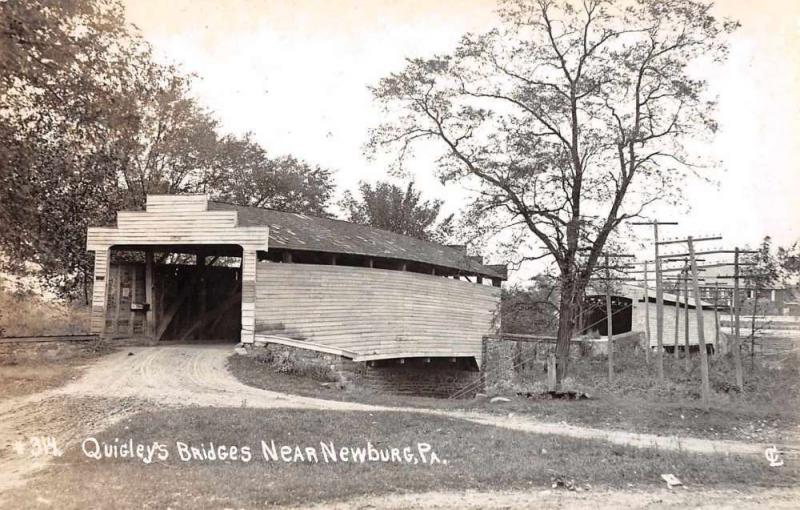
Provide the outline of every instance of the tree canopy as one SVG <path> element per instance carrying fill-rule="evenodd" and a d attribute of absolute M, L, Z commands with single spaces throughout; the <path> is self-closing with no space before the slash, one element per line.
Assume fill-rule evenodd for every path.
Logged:
<path fill-rule="evenodd" d="M 443 243 L 452 235 L 453 215 L 449 215 L 437 222 L 443 202 L 437 199 L 431 200 L 423 200 L 420 192 L 415 187 L 415 183 L 411 180 L 405 189 L 388 182 L 379 182 L 374 185 L 364 182 L 359 183 L 358 196 L 354 196 L 350 191 L 346 191 L 340 205 L 345 211 L 347 221 L 368 225 L 425 240 L 430 240 Z"/>
<path fill-rule="evenodd" d="M 92 272 L 91 255 L 85 252 L 86 226 L 112 223 L 117 209 L 142 207 L 148 193 L 206 192 L 212 196 L 244 205 L 261 205 L 314 214 L 326 214 L 334 185 L 329 171 L 288 156 L 272 156 L 249 136 L 222 135 L 216 118 L 190 94 L 192 78 L 173 66 L 155 63 L 149 46 L 124 18 L 124 10 L 118 0 L 12 0 L 0 3 L 0 225 L 1 269 L 22 273 L 32 268 L 46 286 L 64 296 L 86 295 Z"/>
<path fill-rule="evenodd" d="M 382 79 L 372 90 L 386 121 L 373 130 L 369 149 L 395 152 L 400 166 L 421 142 L 441 149 L 437 172 L 442 181 L 466 182 L 478 189 L 470 213 L 487 232 L 511 231 L 521 250 L 531 247 L 534 257 L 548 256 L 558 267 L 561 287 L 557 354 L 559 381 L 567 371 L 569 339 L 574 329 L 578 300 L 609 237 L 626 220 L 641 215 L 654 201 L 676 197 L 684 178 L 698 169 L 686 146 L 714 135 L 714 99 L 707 97 L 706 83 L 689 71 L 692 63 L 723 60 L 727 54 L 725 35 L 738 24 L 714 18 L 710 4 L 699 0 L 562 0 L 506 0 L 499 3 L 500 26 L 485 33 L 465 35 L 453 53 L 409 60 L 405 68 Z"/>

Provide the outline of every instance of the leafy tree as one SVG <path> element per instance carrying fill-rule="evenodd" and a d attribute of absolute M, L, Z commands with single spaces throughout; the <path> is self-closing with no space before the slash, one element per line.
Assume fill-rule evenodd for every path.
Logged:
<path fill-rule="evenodd" d="M 130 206 L 143 207 L 147 194 L 158 193 L 165 194 L 197 191 L 199 184 L 207 180 L 216 163 L 219 147 L 218 125 L 211 113 L 201 106 L 190 94 L 190 77 L 181 75 L 177 69 L 148 62 L 144 66 L 133 85 L 134 89 L 126 101 L 127 114 L 120 121 L 109 127 L 116 135 L 117 142 L 113 155 L 119 185 L 125 192 Z"/>
<path fill-rule="evenodd" d="M 743 281 L 746 287 L 764 289 L 768 288 L 778 282 L 781 276 L 781 266 L 773 248 L 771 236 L 765 236 L 761 243 L 754 253 L 744 257 L 744 261 L 752 264 L 743 266 L 741 273 L 745 278 Z"/>
<path fill-rule="evenodd" d="M 685 144 L 714 134 L 713 102 L 705 97 L 706 83 L 689 74 L 688 67 L 698 59 L 721 60 L 727 55 L 724 36 L 738 25 L 714 18 L 709 3 L 693 0 L 562 0 L 507 0 L 500 2 L 500 26 L 486 33 L 465 35 L 454 53 L 410 60 L 405 68 L 384 78 L 371 90 L 385 112 L 386 121 L 372 132 L 369 149 L 396 152 L 399 169 L 420 142 L 441 149 L 437 174 L 444 181 L 462 181 L 479 190 L 469 212 L 488 232 L 508 231 L 523 244 L 532 241 L 556 265 L 561 279 L 557 352 L 559 382 L 566 375 L 569 344 L 579 298 L 609 236 L 626 220 L 638 216 L 657 199 L 679 199 L 675 192 L 696 168 L 686 155 Z"/>
<path fill-rule="evenodd" d="M 452 232 L 453 215 L 449 215 L 437 223 L 442 204 L 442 200 L 422 200 L 421 191 L 415 190 L 415 185 L 412 180 L 405 189 L 387 182 L 378 182 L 374 186 L 364 181 L 359 184 L 359 197 L 355 197 L 350 191 L 346 191 L 340 205 L 345 210 L 348 221 L 368 225 L 421 239 L 444 243 Z"/>
<path fill-rule="evenodd" d="M 788 247 L 779 247 L 778 250 L 777 257 L 778 263 L 782 273 L 782 279 L 784 284 L 797 284 L 797 277 L 800 276 L 800 241 L 797 241 Z"/>
<path fill-rule="evenodd" d="M 558 309 L 557 290 L 553 284 L 553 280 L 545 276 L 537 276 L 526 286 L 516 285 L 502 290 L 501 301 L 501 325 L 504 333 L 529 334 L 533 332 L 543 335 L 551 335 L 556 332 L 558 321 L 557 313 Z"/>
<path fill-rule="evenodd" d="M 331 171 L 308 163 L 291 156 L 284 156 L 271 158 L 264 149 L 252 141 L 248 135 L 242 138 L 226 137 L 221 141 L 216 167 L 211 178 L 204 186 L 214 198 L 242 205 L 261 207 L 320 216 L 329 216 L 327 209 L 335 188 Z"/>
<path fill-rule="evenodd" d="M 36 266 L 46 286 L 69 296 L 86 289 L 92 269 L 90 259 L 85 252 L 85 228 L 89 222 L 106 222 L 111 219 L 108 204 L 119 203 L 113 164 L 109 165 L 115 140 L 109 136 L 108 127 L 119 122 L 123 104 L 137 67 L 148 60 L 148 49 L 125 29 L 122 9 L 116 2 L 96 1 L 63 1 L 12 1 L 0 3 L 0 224 L 0 245 L 6 257 L 5 269 L 23 272 Z"/>
<path fill-rule="evenodd" d="M 13 0 L 0 3 L 0 225 L 1 268 L 18 273 L 33 272 L 50 289 L 66 297 L 82 296 L 88 302 L 93 268 L 91 256 L 84 250 L 87 226 L 113 223 L 116 209 L 141 207 L 148 193 L 204 192 L 245 205 L 264 205 L 315 214 L 323 214 L 333 190 L 329 172 L 288 157 L 272 159 L 251 138 L 221 137 L 213 115 L 190 95 L 191 76 L 182 75 L 178 69 L 154 62 L 148 44 L 125 22 L 123 9 L 118 0 Z"/>

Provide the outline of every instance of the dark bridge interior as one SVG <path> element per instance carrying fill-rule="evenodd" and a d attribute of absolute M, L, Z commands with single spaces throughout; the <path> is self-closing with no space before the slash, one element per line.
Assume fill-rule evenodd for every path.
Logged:
<path fill-rule="evenodd" d="M 586 296 L 582 309 L 582 323 L 581 334 L 589 334 L 593 331 L 602 336 L 608 336 L 608 330 L 606 308 L 606 299 L 605 295 L 594 295 L 592 296 Z M 612 333 L 616 335 L 632 331 L 632 300 L 621 296 L 611 296 L 612 324 Z"/>

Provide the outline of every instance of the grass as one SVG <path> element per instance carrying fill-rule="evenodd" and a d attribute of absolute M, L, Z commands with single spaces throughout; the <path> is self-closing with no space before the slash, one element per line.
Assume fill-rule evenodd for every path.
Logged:
<path fill-rule="evenodd" d="M 441 408 L 464 408 L 464 401 L 449 400 L 426 397 L 402 396 L 379 393 L 362 388 L 350 386 L 344 387 L 338 384 L 320 380 L 295 373 L 287 373 L 276 369 L 274 365 L 256 356 L 237 356 L 228 358 L 228 369 L 238 379 L 245 384 L 263 389 L 310 397 L 332 400 L 382 405 Z"/>
<path fill-rule="evenodd" d="M 28 362 L 16 364 L 6 364 L 0 365 L 0 400 L 24 396 L 61 386 L 80 375 L 79 362 L 74 360 L 55 362 Z"/>
<path fill-rule="evenodd" d="M 711 367 L 711 380 L 714 393 L 711 405 L 706 410 L 699 399 L 699 369 L 695 358 L 692 372 L 684 372 L 684 361 L 665 356 L 666 384 L 656 384 L 654 362 L 648 367 L 635 353 L 617 354 L 617 372 L 614 385 L 608 384 L 605 358 L 581 358 L 571 364 L 567 385 L 590 393 L 592 399 L 573 401 L 525 398 L 516 394 L 541 388 L 546 375 L 542 370 L 521 374 L 517 381 L 490 393 L 510 397 L 511 403 L 491 404 L 488 399 L 448 400 L 378 394 L 362 389 L 338 389 L 333 384 L 323 388 L 319 382 L 301 376 L 279 373 L 254 357 L 234 356 L 229 361 L 229 370 L 243 382 L 260 388 L 334 400 L 356 401 L 373 404 L 439 408 L 460 408 L 506 414 L 510 412 L 529 415 L 545 420 L 595 427 L 671 435 L 767 442 L 797 441 L 800 403 L 800 365 L 796 356 L 785 359 L 778 367 L 757 362 L 751 371 L 749 363 L 745 363 L 746 392 L 740 395 L 728 386 L 733 379 L 732 364 L 729 358 L 714 358 Z"/>
<path fill-rule="evenodd" d="M 87 364 L 101 356 L 113 351 L 114 347 L 102 342 L 92 342 L 77 345 L 55 355 L 0 356 L 0 402 L 7 399 L 25 396 L 61 386 L 79 377 Z M 37 346 L 33 345 L 29 347 L 32 351 Z"/>
<path fill-rule="evenodd" d="M 53 300 L 47 300 L 31 292 L 25 292 L 15 293 L 4 287 L 4 281 L 0 277 L 0 337 L 84 334 L 89 332 L 90 314 L 89 307 L 77 303 L 71 304 Z"/>
<path fill-rule="evenodd" d="M 90 459 L 83 455 L 78 444 L 69 445 L 65 455 L 27 485 L 4 496 L 18 508 L 32 508 L 55 502 L 59 508 L 139 508 L 258 507 L 282 504 L 304 504 L 345 499 L 357 496 L 441 490 L 548 489 L 555 480 L 571 481 L 583 488 L 644 488 L 662 484 L 661 473 L 675 473 L 689 488 L 721 488 L 792 487 L 800 480 L 797 468 L 791 465 L 775 471 L 761 459 L 710 456 L 617 446 L 606 443 L 529 434 L 444 418 L 403 413 L 370 413 L 287 410 L 189 408 L 144 412 L 123 421 L 95 437 L 110 444 L 116 440 L 150 444 L 155 440 L 165 444 L 170 457 L 150 464 L 130 459 Z M 337 447 L 361 447 L 370 442 L 378 448 L 416 446 L 420 442 L 429 443 L 443 463 L 420 464 L 368 462 L 360 463 L 265 462 L 261 453 L 260 440 L 281 444 L 318 447 L 320 441 L 333 442 Z M 180 460 L 175 441 L 193 445 L 251 446 L 253 457 L 250 462 L 232 461 Z"/>

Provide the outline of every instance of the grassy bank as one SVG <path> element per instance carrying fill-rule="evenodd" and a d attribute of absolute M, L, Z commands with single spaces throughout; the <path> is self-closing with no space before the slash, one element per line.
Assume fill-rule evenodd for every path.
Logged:
<path fill-rule="evenodd" d="M 447 400 L 378 394 L 359 388 L 340 389 L 334 384 L 325 385 L 302 375 L 278 372 L 255 357 L 234 356 L 229 361 L 229 370 L 244 383 L 260 388 L 320 398 L 377 404 L 428 407 L 441 409 L 459 408 L 506 414 L 510 412 L 530 415 L 545 420 L 596 427 L 662 434 L 767 442 L 796 441 L 799 432 L 800 386 L 800 365 L 796 356 L 787 357 L 777 365 L 758 362 L 751 368 L 746 363 L 746 389 L 741 395 L 729 383 L 733 378 L 730 359 L 722 357 L 712 360 L 711 377 L 714 393 L 711 405 L 706 410 L 699 400 L 699 371 L 697 360 L 693 360 L 691 371 L 685 371 L 684 362 L 665 355 L 665 384 L 656 384 L 654 363 L 647 365 L 633 353 L 620 353 L 617 357 L 617 371 L 615 384 L 608 384 L 605 358 L 581 358 L 570 365 L 570 378 L 565 384 L 590 394 L 590 399 L 577 401 L 553 400 L 546 398 L 527 398 L 516 393 L 542 390 L 546 376 L 542 368 L 535 368 L 519 375 L 516 381 L 489 394 L 510 397 L 511 403 L 491 404 L 488 398 L 467 400 Z"/>
<path fill-rule="evenodd" d="M 51 335 L 85 334 L 89 332 L 90 311 L 88 306 L 78 303 L 66 303 L 56 300 L 48 300 L 30 291 L 14 291 L 11 285 L 0 276 L 0 337 Z"/>

